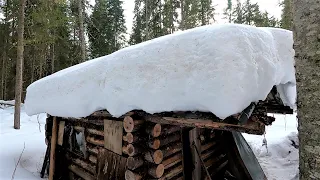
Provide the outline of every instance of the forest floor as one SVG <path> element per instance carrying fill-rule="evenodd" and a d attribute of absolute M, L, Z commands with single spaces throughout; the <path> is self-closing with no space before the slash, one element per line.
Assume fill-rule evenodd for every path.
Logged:
<path fill-rule="evenodd" d="M 16 179 L 14 180 L 33 179 L 41 179 L 39 175 L 42 165 L 46 149 L 44 130 L 46 114 L 41 114 L 37 116 L 28 116 L 25 112 L 23 106 L 21 113 L 21 130 L 14 130 L 13 126 L 14 107 L 0 108 L 0 109 L 0 179 L 5 180 Z M 252 148 L 269 180 L 288 180 L 299 179 L 296 177 L 298 170 L 298 149 L 293 146 L 298 145 L 297 130 L 297 121 L 294 115 L 275 115 L 276 119 L 272 126 L 268 127 L 266 131 L 265 139 L 264 141 L 264 136 L 260 136 L 244 134 L 244 136 Z"/>

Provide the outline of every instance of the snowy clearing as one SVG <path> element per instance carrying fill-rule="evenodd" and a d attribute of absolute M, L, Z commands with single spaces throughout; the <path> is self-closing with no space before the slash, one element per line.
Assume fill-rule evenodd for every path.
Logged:
<path fill-rule="evenodd" d="M 0 179 L 5 180 L 10 180 L 14 171 L 17 162 L 18 162 L 21 152 L 25 149 L 21 157 L 20 162 L 17 167 L 14 178 L 16 180 L 37 179 L 41 179 L 39 175 L 42 165 L 46 149 L 44 132 L 44 128 L 46 115 L 44 114 L 36 115 L 31 117 L 26 114 L 22 106 L 21 121 L 21 129 L 16 131 L 13 127 L 14 107 L 8 107 L 3 109 L 0 108 L 0 146 L 1 144 L 0 153 Z M 38 127 L 40 122 L 40 128 Z"/>
<path fill-rule="evenodd" d="M 28 117 L 22 108 L 21 125 L 21 130 L 13 130 L 13 107 L 3 109 L 0 109 L 0 142 L 1 146 L 0 153 L 0 179 L 5 180 L 10 180 L 16 164 L 23 149 L 24 144 L 25 142 L 25 149 L 15 174 L 15 180 L 30 179 L 40 179 L 39 174 L 41 169 L 46 148 L 44 132 L 45 114 L 39 115 L 39 119 L 41 132 L 39 130 L 39 126 L 37 116 Z M 261 165 L 269 180 L 295 180 L 299 179 L 294 177 L 298 171 L 298 150 L 291 145 L 293 140 L 298 146 L 297 131 L 297 123 L 295 115 L 275 115 L 276 119 L 272 126 L 268 127 L 267 128 L 266 136 L 268 148 L 268 153 L 265 146 L 262 146 L 263 142 L 263 136 L 243 134 L 256 155 Z"/>
<path fill-rule="evenodd" d="M 273 86 L 277 86 L 283 102 L 293 107 L 295 103 L 295 84 L 293 38 L 291 31 L 273 28 L 258 28 L 245 25 L 226 24 L 222 25 L 208 25 L 176 33 L 158 38 L 122 49 L 112 54 L 79 64 L 63 70 L 35 82 L 28 87 L 25 104 L 27 113 L 31 115 L 45 112 L 53 116 L 72 117 L 85 117 L 97 110 L 106 109 L 113 115 L 117 117 L 131 110 L 143 110 L 149 113 L 169 111 L 196 111 L 211 112 L 223 119 L 229 116 L 240 112 L 247 107 L 250 103 L 265 99 Z"/>

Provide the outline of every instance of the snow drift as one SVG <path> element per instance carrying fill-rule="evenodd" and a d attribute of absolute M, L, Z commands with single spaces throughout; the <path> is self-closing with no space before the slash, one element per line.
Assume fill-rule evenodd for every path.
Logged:
<path fill-rule="evenodd" d="M 119 116 L 131 110 L 138 109 L 151 113 L 167 111 L 209 111 L 221 118 L 240 112 L 252 102 L 264 100 L 274 85 L 278 85 L 285 103 L 293 107 L 295 100 L 295 87 L 294 56 L 292 32 L 286 30 L 273 28 L 258 28 L 244 25 L 227 24 L 204 26 L 172 34 L 122 49 L 112 54 L 91 60 L 63 70 L 35 82 L 28 87 L 25 103 L 26 111 L 29 115 L 45 112 L 55 116 L 72 117 L 84 117 L 97 110 L 106 109 L 114 116 Z"/>

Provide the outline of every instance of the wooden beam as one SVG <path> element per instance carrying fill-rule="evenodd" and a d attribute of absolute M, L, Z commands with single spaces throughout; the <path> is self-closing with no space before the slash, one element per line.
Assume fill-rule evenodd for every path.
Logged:
<path fill-rule="evenodd" d="M 61 146 L 63 145 L 64 130 L 65 125 L 65 121 L 61 121 L 59 122 L 58 135 L 58 139 L 57 144 Z"/>
<path fill-rule="evenodd" d="M 71 165 L 68 167 L 70 171 L 71 171 L 77 175 L 85 180 L 94 180 L 95 178 L 91 175 L 78 167 L 75 165 Z"/>
<path fill-rule="evenodd" d="M 49 180 L 53 180 L 55 167 L 55 152 L 57 140 L 57 130 L 58 126 L 56 117 L 53 117 L 52 135 L 51 140 L 50 158 L 49 177 Z"/>
<path fill-rule="evenodd" d="M 256 134 L 261 135 L 263 134 L 265 130 L 265 126 L 261 123 L 253 121 L 250 118 L 247 123 L 243 125 L 225 123 L 223 122 L 215 122 L 211 120 L 197 119 L 186 119 L 182 118 L 164 117 L 154 116 L 156 115 L 145 114 L 144 118 L 148 121 L 155 122 L 163 124 L 168 124 L 180 126 L 202 128 L 213 129 L 231 131 L 236 131 L 243 132 L 251 134 Z"/>
<path fill-rule="evenodd" d="M 201 178 L 201 163 L 200 158 L 195 148 L 197 148 L 199 150 L 201 145 L 199 136 L 200 136 L 198 128 L 193 128 L 189 133 L 190 138 L 190 142 L 192 149 L 191 151 L 192 155 L 193 163 L 194 167 L 192 175 L 194 177 L 191 179 L 196 180 L 200 180 Z"/>

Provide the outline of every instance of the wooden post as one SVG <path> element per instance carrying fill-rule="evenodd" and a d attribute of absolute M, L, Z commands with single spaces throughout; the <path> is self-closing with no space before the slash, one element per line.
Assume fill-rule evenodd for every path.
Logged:
<path fill-rule="evenodd" d="M 51 143 L 50 158 L 49 177 L 49 180 L 53 180 L 55 164 L 55 153 L 57 138 L 57 121 L 56 117 L 53 117 L 52 135 L 51 139 Z"/>
<path fill-rule="evenodd" d="M 193 178 L 193 180 L 200 180 L 201 178 L 201 165 L 200 158 L 197 153 L 196 150 L 193 145 L 198 149 L 200 149 L 201 143 L 200 145 L 199 129 L 197 128 L 195 128 L 190 131 L 190 142 L 192 151 L 192 157 L 194 165 L 194 169 L 192 174 Z"/>

